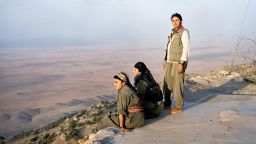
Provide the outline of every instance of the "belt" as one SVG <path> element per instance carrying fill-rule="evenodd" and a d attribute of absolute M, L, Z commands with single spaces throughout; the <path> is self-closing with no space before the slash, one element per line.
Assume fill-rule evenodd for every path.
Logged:
<path fill-rule="evenodd" d="M 136 103 L 138 104 L 135 104 L 132 106 L 128 108 L 128 112 L 130 113 L 143 112 L 144 110 L 140 103 Z"/>

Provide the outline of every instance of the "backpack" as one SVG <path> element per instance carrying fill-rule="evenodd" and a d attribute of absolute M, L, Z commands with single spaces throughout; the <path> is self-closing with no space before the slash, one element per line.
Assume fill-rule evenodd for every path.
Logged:
<path fill-rule="evenodd" d="M 148 100 L 154 103 L 163 99 L 163 95 L 159 85 L 152 80 L 152 78 L 150 78 L 150 77 L 146 75 L 143 75 L 141 76 L 137 79 L 136 80 L 137 83 L 141 80 L 145 81 L 147 84 L 147 88 L 145 96 L 145 100 Z"/>

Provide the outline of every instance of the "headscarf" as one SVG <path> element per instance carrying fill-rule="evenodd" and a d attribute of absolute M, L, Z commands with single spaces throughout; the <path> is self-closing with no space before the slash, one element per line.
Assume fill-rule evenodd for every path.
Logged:
<path fill-rule="evenodd" d="M 147 69 L 146 65 L 142 62 L 138 62 L 133 66 L 136 68 L 142 73 L 144 73 Z"/>
<path fill-rule="evenodd" d="M 113 77 L 116 79 L 118 79 L 122 81 L 123 82 L 127 83 L 128 80 L 127 79 L 126 75 L 123 73 L 121 72 L 117 74 Z"/>
<path fill-rule="evenodd" d="M 173 28 L 172 31 L 173 34 L 180 32 L 185 29 L 181 24 L 178 28 Z"/>

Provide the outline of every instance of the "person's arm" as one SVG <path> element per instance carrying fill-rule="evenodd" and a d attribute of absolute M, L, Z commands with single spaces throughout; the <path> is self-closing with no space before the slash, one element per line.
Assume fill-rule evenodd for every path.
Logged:
<path fill-rule="evenodd" d="M 130 130 L 126 128 L 125 127 L 125 117 L 127 114 L 129 101 L 129 97 L 125 94 L 120 94 L 118 97 L 117 105 L 119 116 L 118 118 L 119 122 L 119 126 L 121 130 L 125 132 Z"/>
<path fill-rule="evenodd" d="M 121 130 L 125 132 L 129 131 L 129 129 L 125 128 L 125 124 L 124 126 L 125 122 L 125 116 L 123 114 L 119 114 L 119 125 Z"/>
<path fill-rule="evenodd" d="M 182 35 L 181 39 L 183 46 L 183 50 L 182 55 L 180 61 L 180 62 L 184 62 L 188 61 L 189 52 L 190 46 L 189 36 L 189 32 L 186 30 L 185 30 Z"/>
<path fill-rule="evenodd" d="M 190 46 L 189 42 L 190 44 L 189 39 L 189 32 L 186 30 L 185 30 L 182 35 L 181 41 L 182 41 L 183 46 L 183 50 L 181 58 L 179 63 L 178 72 L 179 74 L 183 72 L 184 70 L 184 66 L 183 68 L 184 62 L 185 64 L 188 60 Z"/>

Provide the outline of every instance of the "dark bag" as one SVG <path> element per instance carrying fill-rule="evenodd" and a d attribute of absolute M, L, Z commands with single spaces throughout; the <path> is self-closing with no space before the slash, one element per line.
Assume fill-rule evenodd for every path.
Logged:
<path fill-rule="evenodd" d="M 155 87 L 148 88 L 147 92 L 147 96 L 150 101 L 155 103 L 155 102 L 159 101 L 163 99 L 163 95 L 161 89 L 160 90 L 159 86 L 153 86 Z"/>
<path fill-rule="evenodd" d="M 163 95 L 159 85 L 152 80 L 148 76 L 144 76 L 140 78 L 145 81 L 147 84 L 147 90 L 146 94 L 145 99 L 150 101 L 154 103 L 163 99 Z"/>

